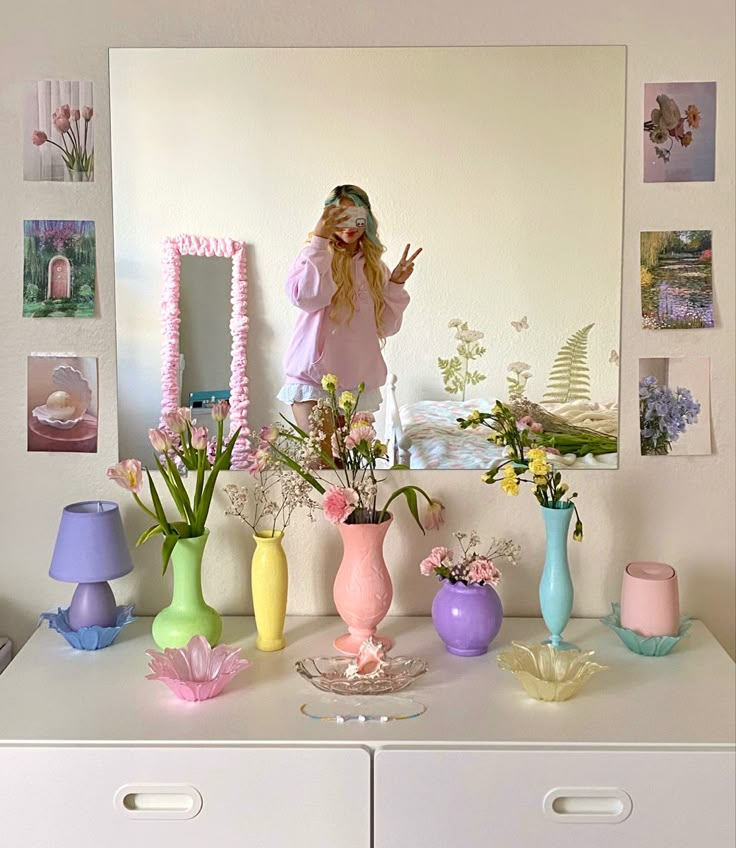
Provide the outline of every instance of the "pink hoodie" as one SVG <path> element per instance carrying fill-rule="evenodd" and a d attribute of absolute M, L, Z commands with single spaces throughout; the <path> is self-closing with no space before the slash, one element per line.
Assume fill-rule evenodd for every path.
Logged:
<path fill-rule="evenodd" d="M 387 370 L 382 354 L 374 316 L 374 306 L 364 269 L 364 256 L 358 251 L 353 260 L 353 277 L 356 288 L 355 313 L 349 323 L 336 322 L 329 316 L 331 300 L 337 289 L 331 273 L 332 255 L 328 248 L 328 240 L 319 236 L 313 236 L 310 244 L 302 250 L 289 271 L 285 292 L 292 303 L 300 310 L 284 360 L 286 382 L 321 386 L 321 378 L 328 373 L 338 376 L 342 389 L 356 388 L 362 381 L 367 391 L 385 385 Z M 386 337 L 396 334 L 401 328 L 403 313 L 410 299 L 403 285 L 389 282 L 390 270 L 382 262 L 385 274 L 383 323 L 383 333 Z"/>

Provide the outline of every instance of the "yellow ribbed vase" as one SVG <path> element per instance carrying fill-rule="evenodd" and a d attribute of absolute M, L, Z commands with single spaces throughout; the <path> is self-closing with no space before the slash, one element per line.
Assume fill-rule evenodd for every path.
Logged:
<path fill-rule="evenodd" d="M 288 589 L 288 566 L 286 556 L 282 546 L 283 531 L 268 532 L 253 534 L 256 545 L 252 560 L 251 580 L 253 603 L 257 632 L 256 648 L 262 651 L 276 651 L 285 648 L 284 629 Z"/>

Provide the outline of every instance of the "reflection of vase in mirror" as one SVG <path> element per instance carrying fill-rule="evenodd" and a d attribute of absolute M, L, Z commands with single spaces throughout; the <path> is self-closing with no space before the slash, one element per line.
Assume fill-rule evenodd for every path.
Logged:
<path fill-rule="evenodd" d="M 149 233 L 170 232 L 196 217 L 199 228 L 214 233 L 233 227 L 250 245 L 249 321 L 250 419 L 257 428 L 291 411 L 274 398 L 285 381 L 282 361 L 293 331 L 295 309 L 285 301 L 283 282 L 318 219 L 324 192 L 337 182 L 355 180 L 367 190 L 378 219 L 386 266 L 395 268 L 407 243 L 424 247 L 406 292 L 412 297 L 400 330 L 380 349 L 390 372 L 397 375 L 395 405 L 386 386 L 375 429 L 381 438 L 392 432 L 408 446 L 411 468 L 487 468 L 495 450 L 481 429 L 459 431 L 456 420 L 508 398 L 510 373 L 530 403 L 541 405 L 558 358 L 577 373 L 583 361 L 590 392 L 551 411 L 580 427 L 615 429 L 618 415 L 618 369 L 609 360 L 611 350 L 619 350 L 626 48 L 601 46 L 269 49 L 249 48 L 180 51 L 110 50 L 113 190 L 120 360 L 146 343 L 146 329 L 140 325 L 142 281 L 158 275 L 158 243 Z M 190 103 L 192 78 L 208 104 L 207 149 L 218 152 L 205 170 L 191 167 L 203 155 L 200 136 L 180 137 L 180 112 L 160 103 Z M 158 388 L 158 370 L 150 353 L 136 382 L 120 388 L 121 445 L 143 405 L 141 384 L 149 380 Z M 374 127 L 394 127 L 396 114 L 412 115 L 385 155 L 376 159 Z M 357 98 L 344 67 L 370 68 L 371 109 Z M 571 456 L 576 468 L 615 468 L 617 453 Z M 178 138 L 167 152 L 170 165 L 162 173 L 152 139 Z M 448 392 L 437 359 L 459 357 L 459 379 L 448 372 Z M 465 338 L 453 340 L 447 324 L 457 319 L 468 324 Z M 599 114 L 584 103 L 605 103 L 607 132 L 601 133 Z M 484 352 L 457 353 L 458 343 L 473 345 L 478 332 Z M 315 103 L 314 88 L 324 83 L 332 96 Z M 144 309 L 158 311 L 157 292 L 152 291 Z M 159 415 L 153 393 L 146 426 Z M 330 126 L 330 150 L 325 161 L 324 126 Z M 315 163 L 328 161 L 328 170 L 315 171 Z M 335 103 L 340 102 L 340 122 L 334 122 Z M 131 192 L 130 184 L 156 189 Z"/>
<path fill-rule="evenodd" d="M 211 393 L 228 389 L 230 385 L 231 351 L 231 338 L 229 329 L 230 313 L 230 284 L 232 269 L 232 260 L 225 258 L 215 257 L 181 256 L 180 307 L 181 318 L 179 342 L 180 353 L 183 358 L 181 376 L 180 404 L 189 407 L 191 394 L 201 392 Z M 201 419 L 199 424 L 210 424 Z"/>

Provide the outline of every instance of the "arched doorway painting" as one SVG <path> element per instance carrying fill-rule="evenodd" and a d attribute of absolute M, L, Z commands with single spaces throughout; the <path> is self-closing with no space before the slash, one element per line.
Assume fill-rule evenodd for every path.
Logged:
<path fill-rule="evenodd" d="M 71 297 L 71 264 L 65 256 L 57 255 L 50 260 L 48 268 L 48 282 L 47 299 L 67 299 Z"/>

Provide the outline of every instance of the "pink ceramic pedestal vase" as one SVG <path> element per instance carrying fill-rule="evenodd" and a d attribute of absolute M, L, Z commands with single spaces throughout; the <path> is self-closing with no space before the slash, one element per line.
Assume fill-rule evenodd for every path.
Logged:
<path fill-rule="evenodd" d="M 339 524 L 344 550 L 342 561 L 334 583 L 333 596 L 339 614 L 348 627 L 349 632 L 337 638 L 334 643 L 335 649 L 347 654 L 356 654 L 364 641 L 369 637 L 381 642 L 386 650 L 391 649 L 392 641 L 386 637 L 376 637 L 376 629 L 387 613 L 393 597 L 392 583 L 383 556 L 383 542 L 393 519 L 389 518 L 380 524 Z"/>

